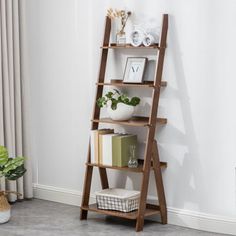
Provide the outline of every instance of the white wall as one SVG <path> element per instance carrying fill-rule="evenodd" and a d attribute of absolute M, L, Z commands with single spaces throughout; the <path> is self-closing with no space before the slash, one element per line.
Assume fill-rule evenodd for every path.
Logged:
<path fill-rule="evenodd" d="M 68 188 L 73 189 L 81 188 L 82 184 L 84 167 L 83 163 L 86 155 L 89 125 L 89 116 L 91 109 L 91 98 L 92 94 L 89 76 L 90 71 L 89 66 L 88 48 L 89 46 L 87 39 L 88 35 L 88 24 L 85 22 L 88 17 L 88 7 L 85 3 L 81 9 L 81 1 L 49 0 L 32 1 L 30 0 L 27 5 L 28 19 L 28 29 L 31 72 L 32 110 L 33 125 L 32 129 L 34 165 L 34 181 L 41 184 Z"/>
<path fill-rule="evenodd" d="M 168 41 L 168 46 L 164 70 L 164 80 L 168 81 L 168 86 L 162 93 L 159 114 L 168 118 L 168 126 L 158 129 L 157 136 L 162 160 L 168 161 L 168 169 L 163 172 L 167 201 L 169 209 L 217 217 L 224 220 L 229 219 L 235 223 L 236 213 L 236 149 L 234 143 L 236 139 L 236 113 L 234 107 L 236 96 L 234 92 L 236 84 L 234 80 L 235 70 L 234 62 L 235 53 L 236 29 L 234 25 L 236 18 L 236 2 L 232 0 L 221 1 L 199 0 L 182 0 L 178 1 L 162 0 L 148 0 L 144 2 L 110 0 L 83 2 L 79 0 L 50 0 L 32 1 L 27 0 L 28 34 L 32 97 L 32 115 L 33 121 L 32 130 L 34 166 L 34 181 L 39 186 L 51 186 L 81 193 L 84 174 L 84 164 L 86 157 L 89 127 L 96 79 L 98 70 L 100 54 L 99 48 L 103 36 L 104 16 L 108 7 L 127 8 L 135 13 L 131 19 L 129 27 L 133 24 L 156 22 L 160 24 L 160 13 L 170 13 Z M 117 61 L 115 67 L 113 62 L 109 64 L 110 69 L 107 74 L 108 78 L 114 77 L 119 78 L 122 74 L 124 64 Z M 124 186 L 127 176 L 123 173 L 113 174 L 112 185 Z M 134 179 L 134 175 L 128 175 L 126 186 L 138 186 L 138 182 Z M 117 57 L 110 55 L 116 60 L 128 56 L 121 53 Z M 100 188 L 96 179 L 93 189 Z M 154 195 L 156 190 L 152 187 L 149 194 Z M 147 91 L 142 94 L 148 102 Z M 152 178 L 150 186 L 155 186 Z"/>

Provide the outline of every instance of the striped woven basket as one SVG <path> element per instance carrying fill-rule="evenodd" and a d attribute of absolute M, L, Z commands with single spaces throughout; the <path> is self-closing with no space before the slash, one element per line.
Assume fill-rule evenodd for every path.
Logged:
<path fill-rule="evenodd" d="M 7 194 L 3 191 L 0 191 L 0 224 L 3 223 L 5 223 L 9 221 L 11 213 L 11 211 L 10 213 L 11 207 L 7 200 L 6 195 Z"/>

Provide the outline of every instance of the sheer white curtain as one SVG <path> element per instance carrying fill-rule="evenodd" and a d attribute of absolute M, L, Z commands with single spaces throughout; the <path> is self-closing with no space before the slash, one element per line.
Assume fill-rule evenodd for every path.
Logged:
<path fill-rule="evenodd" d="M 23 156 L 27 157 L 25 164 L 27 171 L 25 175 L 16 181 L 6 181 L 2 178 L 0 182 L 0 189 L 12 190 L 22 193 L 21 198 L 33 198 L 32 183 L 32 174 L 29 135 L 29 110 L 29 104 L 28 78 L 25 73 L 24 36 L 24 4 L 23 0 L 0 0 L 0 145 L 6 146 L 11 157 L 18 156 Z M 12 195 L 8 198 L 11 202 L 16 200 L 16 196 Z"/>

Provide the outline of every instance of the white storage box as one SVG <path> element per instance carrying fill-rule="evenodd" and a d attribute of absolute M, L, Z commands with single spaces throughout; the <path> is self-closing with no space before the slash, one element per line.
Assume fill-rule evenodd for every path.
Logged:
<path fill-rule="evenodd" d="M 123 212 L 130 212 L 138 209 L 139 205 L 140 192 L 138 191 L 129 190 L 116 188 L 109 188 L 111 189 L 106 189 L 96 192 L 95 192 L 97 204 L 98 209 L 115 210 Z"/>

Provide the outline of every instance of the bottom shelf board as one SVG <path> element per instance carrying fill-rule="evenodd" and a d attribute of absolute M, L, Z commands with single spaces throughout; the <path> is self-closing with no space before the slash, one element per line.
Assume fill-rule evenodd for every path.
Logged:
<path fill-rule="evenodd" d="M 137 219 L 138 215 L 138 210 L 126 213 L 117 211 L 109 210 L 105 210 L 97 208 L 97 204 L 92 204 L 86 207 L 81 207 L 81 209 L 95 212 L 107 215 L 109 215 L 123 218 L 130 219 Z M 159 206 L 154 205 L 150 204 L 147 204 L 147 208 L 146 208 L 144 216 L 149 216 L 157 214 L 160 214 Z"/>

